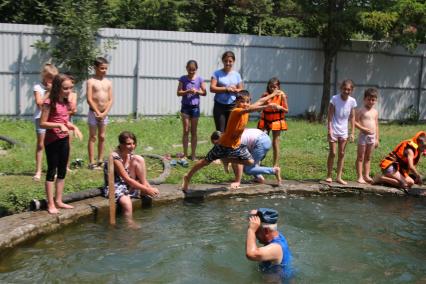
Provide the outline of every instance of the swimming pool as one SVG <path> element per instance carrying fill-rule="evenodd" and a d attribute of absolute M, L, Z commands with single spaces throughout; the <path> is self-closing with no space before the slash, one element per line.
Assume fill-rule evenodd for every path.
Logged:
<path fill-rule="evenodd" d="M 304 197 L 274 195 L 261 197 L 222 199 L 205 202 L 179 202 L 135 212 L 135 220 L 142 225 L 141 229 L 129 229 L 119 217 L 117 227 L 109 227 L 107 216 L 98 216 L 68 227 L 58 232 L 16 249 L 0 261 L 0 283 L 42 282 L 121 283 L 153 283 L 264 283 L 265 279 L 257 269 L 257 264 L 245 259 L 245 240 L 248 210 L 259 207 L 272 207 L 280 212 L 279 229 L 284 232 L 292 250 L 297 283 L 413 283 L 426 281 L 426 200 L 418 198 L 370 197 Z"/>

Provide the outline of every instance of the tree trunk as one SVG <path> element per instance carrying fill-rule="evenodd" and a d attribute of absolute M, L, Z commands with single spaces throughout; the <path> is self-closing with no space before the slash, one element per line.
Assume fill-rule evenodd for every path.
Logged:
<path fill-rule="evenodd" d="M 328 110 L 328 105 L 330 100 L 331 80 L 331 76 L 332 66 L 335 55 L 335 53 L 331 50 L 327 48 L 327 44 L 324 44 L 324 55 L 323 78 L 323 90 L 321 102 L 320 111 L 317 118 L 318 121 L 321 122 L 326 118 Z"/>
<path fill-rule="evenodd" d="M 225 21 L 225 16 L 226 12 L 225 9 L 221 9 L 221 7 L 217 7 L 219 8 L 215 10 L 216 14 L 216 33 L 224 33 Z"/>

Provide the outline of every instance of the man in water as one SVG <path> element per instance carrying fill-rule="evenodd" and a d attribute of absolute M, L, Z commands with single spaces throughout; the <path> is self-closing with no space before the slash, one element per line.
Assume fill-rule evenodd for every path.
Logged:
<path fill-rule="evenodd" d="M 251 210 L 249 220 L 246 243 L 246 257 L 250 260 L 260 262 L 260 268 L 262 272 L 287 279 L 291 277 L 291 262 L 292 256 L 285 237 L 277 230 L 278 213 L 276 210 L 267 208 L 259 208 L 255 210 Z M 258 247 L 256 243 L 256 238 L 264 247 Z"/>

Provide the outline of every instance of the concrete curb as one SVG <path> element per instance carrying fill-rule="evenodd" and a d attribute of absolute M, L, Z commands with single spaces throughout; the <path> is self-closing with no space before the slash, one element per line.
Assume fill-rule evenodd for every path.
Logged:
<path fill-rule="evenodd" d="M 284 181 L 281 186 L 275 186 L 272 184 L 244 184 L 238 189 L 230 189 L 228 184 L 202 185 L 193 185 L 191 190 L 185 195 L 179 190 L 179 186 L 168 184 L 162 184 L 158 186 L 161 193 L 159 197 L 152 200 L 145 198 L 141 200 L 134 200 L 134 204 L 136 208 L 144 206 L 148 203 L 156 205 L 187 199 L 206 199 L 230 197 L 239 197 L 261 195 L 279 194 L 292 195 L 364 195 L 397 196 L 401 197 L 408 195 L 403 191 L 398 189 L 381 186 L 361 185 L 354 183 L 349 183 L 345 186 L 334 183 L 330 184 L 324 182 L 312 181 Z M 0 254 L 3 254 L 9 250 L 23 243 L 58 230 L 87 216 L 96 216 L 100 211 L 107 215 L 108 203 L 108 199 L 98 196 L 73 203 L 75 208 L 70 210 L 61 210 L 61 213 L 57 215 L 51 215 L 44 211 L 35 211 L 12 215 L 0 218 Z M 426 196 L 426 186 L 421 188 L 417 187 L 410 190 L 407 194 L 415 196 Z"/>

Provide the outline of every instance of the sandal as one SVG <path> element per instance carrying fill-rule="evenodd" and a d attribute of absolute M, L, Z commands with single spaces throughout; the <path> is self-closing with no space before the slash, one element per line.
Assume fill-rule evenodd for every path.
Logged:
<path fill-rule="evenodd" d="M 175 167 L 177 165 L 177 161 L 173 159 L 173 160 L 170 161 L 170 166 Z"/>
<path fill-rule="evenodd" d="M 188 167 L 189 164 L 187 160 L 185 159 L 187 158 L 184 158 L 180 159 L 176 162 L 179 164 L 183 167 Z"/>
<path fill-rule="evenodd" d="M 103 169 L 96 164 L 89 164 L 88 167 L 88 169 L 93 170 L 100 170 Z"/>

